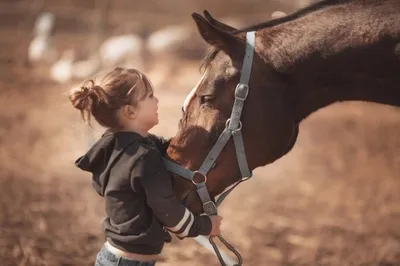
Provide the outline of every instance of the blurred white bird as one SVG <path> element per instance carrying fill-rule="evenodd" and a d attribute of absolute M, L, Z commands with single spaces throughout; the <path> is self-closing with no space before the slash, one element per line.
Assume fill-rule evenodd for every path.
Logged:
<path fill-rule="evenodd" d="M 129 34 L 125 35 L 113 36 L 104 41 L 99 50 L 99 55 L 103 65 L 107 66 L 120 64 L 122 62 L 126 62 L 126 60 L 134 60 L 136 56 L 139 58 L 141 53 L 143 49 L 143 41 L 141 37 L 137 35 L 133 34 Z"/>
<path fill-rule="evenodd" d="M 276 19 L 286 16 L 286 13 L 285 13 L 281 11 L 276 11 L 272 13 L 271 16 L 272 19 Z"/>
<path fill-rule="evenodd" d="M 76 60 L 75 50 L 69 49 L 64 51 L 60 59 L 51 67 L 50 72 L 50 78 L 55 81 L 59 83 L 66 83 L 72 80 L 77 79 L 85 79 L 93 76 L 96 72 L 100 70 L 101 64 L 97 54 L 92 56 L 88 59 L 84 60 Z"/>
<path fill-rule="evenodd" d="M 72 65 L 75 57 L 75 53 L 73 49 L 68 49 L 62 53 L 62 55 L 58 61 L 50 68 L 50 78 L 55 81 L 60 83 L 64 83 L 69 81 L 72 77 Z"/>
<path fill-rule="evenodd" d="M 54 14 L 47 12 L 43 12 L 36 20 L 33 29 L 33 34 L 34 36 L 28 47 L 28 58 L 29 62 L 36 64 L 41 63 L 52 63 L 56 60 L 58 56 L 58 52 L 54 45 L 52 41 L 52 31 L 54 27 L 55 19 Z"/>
<path fill-rule="evenodd" d="M 178 44 L 181 44 L 189 39 L 191 34 L 189 27 L 181 25 L 171 25 L 173 26 L 168 26 L 156 31 L 149 36 L 147 40 L 147 47 L 148 51 L 152 54 L 158 54 L 162 52 L 166 52 L 166 50 L 169 50 Z M 191 44 L 186 43 L 187 45 Z"/>
<path fill-rule="evenodd" d="M 46 36 L 50 36 L 54 27 L 55 21 L 55 15 L 49 12 L 45 12 L 39 15 L 39 16 L 36 20 L 34 26 L 34 31 L 33 29 L 34 36 L 39 36 L 37 35 Z"/>
<path fill-rule="evenodd" d="M 31 63 L 35 63 L 35 64 L 43 62 L 46 63 L 50 63 L 54 62 L 57 58 L 58 56 L 58 52 L 53 43 L 51 39 L 47 36 L 41 35 L 39 35 L 34 37 L 34 38 L 30 43 L 28 49 L 28 58 Z"/>

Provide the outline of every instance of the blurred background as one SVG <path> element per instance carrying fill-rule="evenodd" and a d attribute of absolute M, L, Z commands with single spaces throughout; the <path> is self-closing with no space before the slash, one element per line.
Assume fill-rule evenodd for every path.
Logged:
<path fill-rule="evenodd" d="M 0 266 L 24 266 L 93 265 L 96 255 L 105 240 L 99 228 L 103 217 L 103 202 L 92 189 L 90 176 L 80 172 L 73 165 L 74 160 L 85 152 L 94 135 L 102 134 L 100 130 L 91 131 L 81 122 L 79 113 L 71 107 L 65 93 L 85 79 L 118 65 L 138 68 L 144 71 L 154 83 L 160 102 L 160 123 L 152 132 L 167 137 L 175 135 L 183 100 L 200 77 L 199 67 L 207 46 L 200 37 L 191 18 L 191 13 L 209 10 L 214 17 L 231 25 L 242 27 L 270 19 L 273 12 L 278 10 L 289 13 L 310 2 L 306 0 L 170 0 L 166 1 L 156 0 L 0 0 Z M 238 187 L 221 206 L 220 211 L 224 217 L 223 234 L 244 256 L 244 265 L 400 265 L 400 109 L 369 103 L 347 102 L 333 105 L 319 111 L 302 122 L 298 141 L 293 150 L 286 156 L 273 164 L 256 170 L 254 178 Z M 166 246 L 158 265 L 218 265 L 217 259 L 192 239 L 180 241 L 174 238 L 173 243 Z"/>

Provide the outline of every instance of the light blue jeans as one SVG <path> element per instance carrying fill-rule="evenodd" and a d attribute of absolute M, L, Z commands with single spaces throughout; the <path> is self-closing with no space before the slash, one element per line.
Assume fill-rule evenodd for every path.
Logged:
<path fill-rule="evenodd" d="M 95 266 L 154 266 L 156 263 L 156 261 L 140 261 L 132 260 L 121 257 L 118 256 L 112 253 L 104 246 L 103 246 L 99 253 L 97 255 L 96 259 Z"/>

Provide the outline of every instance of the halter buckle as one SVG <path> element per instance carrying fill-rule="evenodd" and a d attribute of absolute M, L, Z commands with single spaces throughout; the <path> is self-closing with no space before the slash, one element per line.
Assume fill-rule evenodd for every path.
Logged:
<path fill-rule="evenodd" d="M 203 204 L 203 206 L 204 212 L 208 215 L 217 215 L 217 208 L 214 202 L 212 201 L 208 201 Z"/>
<path fill-rule="evenodd" d="M 237 84 L 235 91 L 235 98 L 242 101 L 246 100 L 247 96 L 248 96 L 249 88 L 247 84 L 239 83 Z"/>

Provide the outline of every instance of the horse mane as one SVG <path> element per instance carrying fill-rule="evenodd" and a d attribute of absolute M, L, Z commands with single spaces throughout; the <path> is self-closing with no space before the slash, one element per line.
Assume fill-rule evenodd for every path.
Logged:
<path fill-rule="evenodd" d="M 325 8 L 341 4 L 350 2 L 355 0 L 323 0 L 316 2 L 302 8 L 286 16 L 264 22 L 241 29 L 232 32 L 232 34 L 236 34 L 243 33 L 250 31 L 256 31 L 261 29 L 268 28 L 292 21 L 305 16 L 313 12 L 321 10 Z M 200 70 L 204 70 L 208 68 L 213 60 L 214 60 L 219 51 L 220 50 L 213 46 L 207 52 L 200 66 Z"/>
<path fill-rule="evenodd" d="M 354 1 L 355 0 L 323 0 L 316 2 L 302 8 L 286 16 L 279 18 L 260 23 L 249 27 L 232 32 L 234 34 L 242 33 L 250 31 L 254 31 L 279 25 L 302 17 L 316 11 L 329 7 Z"/>

